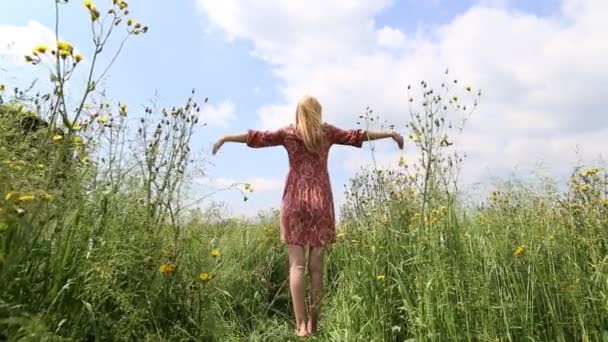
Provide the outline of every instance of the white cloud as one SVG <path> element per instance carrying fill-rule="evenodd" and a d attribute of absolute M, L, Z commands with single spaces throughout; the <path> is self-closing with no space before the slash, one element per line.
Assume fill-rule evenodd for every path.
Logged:
<path fill-rule="evenodd" d="M 7 60 L 11 63 L 18 64 L 25 64 L 24 56 L 31 53 L 32 49 L 39 44 L 43 44 L 52 45 L 55 40 L 55 33 L 39 22 L 31 20 L 26 26 L 0 25 L 0 57 Z"/>
<path fill-rule="evenodd" d="M 217 105 L 209 104 L 209 103 L 204 106 L 203 107 L 200 114 L 202 121 L 210 125 L 215 126 L 219 126 L 224 127 L 228 125 L 228 123 L 236 118 L 235 111 L 235 106 L 233 102 L 227 100 L 222 102 Z"/>
<path fill-rule="evenodd" d="M 399 30 L 386 26 L 376 32 L 377 36 L 377 42 L 379 46 L 390 48 L 397 48 L 402 47 L 406 40 L 406 37 L 404 33 Z"/>
<path fill-rule="evenodd" d="M 561 140 L 562 144 L 581 142 L 581 148 L 593 149 L 601 140 L 589 140 L 590 133 L 608 127 L 608 116 L 604 115 L 605 96 L 608 92 L 608 44 L 604 44 L 603 32 L 608 31 L 608 2 L 600 0 L 563 0 L 560 13 L 550 17 L 542 17 L 511 11 L 498 1 L 475 6 L 450 22 L 429 31 L 406 34 L 392 27 L 376 28 L 373 17 L 391 5 L 391 1 L 368 0 L 353 2 L 319 0 L 302 4 L 298 2 L 250 1 L 231 0 L 224 2 L 197 0 L 214 25 L 232 37 L 252 41 L 256 55 L 271 65 L 281 84 L 282 101 L 265 105 L 257 110 L 263 127 L 274 128 L 292 121 L 296 102 L 305 93 L 316 95 L 322 102 L 326 119 L 341 125 L 354 126 L 354 119 L 369 105 L 384 118 L 393 123 L 404 124 L 407 116 L 405 85 L 424 79 L 438 84 L 446 66 L 477 88 L 485 89 L 479 110 L 470 121 L 462 147 L 468 151 L 472 162 L 481 167 L 507 166 L 502 150 L 509 147 L 509 164 L 530 162 L 537 158 L 528 152 L 541 148 L 548 142 Z M 402 50 L 383 50 L 378 48 L 389 45 L 404 46 Z M 512 147 L 533 144 L 525 149 Z M 528 136 L 539 137 L 532 140 Z"/>

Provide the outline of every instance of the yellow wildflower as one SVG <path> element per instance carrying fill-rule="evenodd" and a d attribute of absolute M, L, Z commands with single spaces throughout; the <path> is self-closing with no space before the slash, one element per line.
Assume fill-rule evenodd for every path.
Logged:
<path fill-rule="evenodd" d="M 59 141 L 63 139 L 63 136 L 61 135 L 54 135 L 52 138 L 53 141 Z"/>
<path fill-rule="evenodd" d="M 78 131 L 82 128 L 81 127 L 79 124 L 75 123 L 74 125 L 73 123 L 72 129 L 76 131 Z"/>
<path fill-rule="evenodd" d="M 470 92 L 472 88 L 471 86 L 466 86 L 465 89 Z"/>
<path fill-rule="evenodd" d="M 40 45 L 39 45 L 34 48 L 34 52 L 42 54 L 44 54 L 49 50 L 49 46 L 47 45 L 42 44 Z"/>
<path fill-rule="evenodd" d="M 85 164 L 88 164 L 89 162 L 89 157 L 87 156 L 83 156 L 85 157 L 81 158 L 81 162 Z"/>
<path fill-rule="evenodd" d="M 10 192 L 5 195 L 5 200 L 8 201 L 14 196 L 17 194 L 14 192 Z"/>
<path fill-rule="evenodd" d="M 128 6 L 127 2 L 123 1 L 118 1 L 117 5 L 118 5 L 121 10 L 123 10 L 127 8 Z"/>
<path fill-rule="evenodd" d="M 523 254 L 525 250 L 525 245 L 520 245 L 522 246 L 517 247 L 513 254 L 514 256 L 518 256 Z"/>
<path fill-rule="evenodd" d="M 377 280 L 384 280 L 385 279 L 385 275 L 378 275 L 377 278 Z"/>
<path fill-rule="evenodd" d="M 208 281 L 214 278 L 215 276 L 211 274 L 204 272 L 199 274 L 199 279 L 201 279 L 203 281 Z"/>
<path fill-rule="evenodd" d="M 70 54 L 69 51 L 65 50 L 61 50 L 59 53 L 59 55 L 62 59 L 66 59 Z"/>
<path fill-rule="evenodd" d="M 221 256 L 221 251 L 219 249 L 215 249 L 210 252 L 210 255 L 214 257 L 218 257 Z"/>
<path fill-rule="evenodd" d="M 128 19 L 127 24 L 129 26 L 133 25 L 134 21 L 133 19 Z"/>
<path fill-rule="evenodd" d="M 343 232 L 339 233 L 337 235 L 338 238 L 344 238 L 345 237 L 345 233 Z"/>
<path fill-rule="evenodd" d="M 176 265 L 172 264 L 161 264 L 159 268 L 159 271 L 164 274 L 172 274 L 176 269 Z"/>
<path fill-rule="evenodd" d="M 120 115 L 127 115 L 127 105 L 123 103 L 119 103 L 118 106 L 120 110 Z"/>
<path fill-rule="evenodd" d="M 456 101 L 454 102 L 458 101 L 458 96 L 453 96 L 452 100 L 453 98 L 453 101 Z"/>
<path fill-rule="evenodd" d="M 43 200 L 48 201 L 52 201 L 54 197 L 50 194 L 46 193 L 43 193 L 41 197 Z"/>
<path fill-rule="evenodd" d="M 0 85 L 0 92 L 5 91 L 6 87 L 5 89 L 5 85 L 1 84 Z"/>
<path fill-rule="evenodd" d="M 399 166 L 401 167 L 405 165 L 405 159 L 402 155 L 399 160 Z"/>
<path fill-rule="evenodd" d="M 105 116 L 100 117 L 98 120 L 100 123 L 106 123 L 108 120 L 109 119 Z"/>
<path fill-rule="evenodd" d="M 58 41 L 57 44 L 57 48 L 59 52 L 64 51 L 69 52 L 67 53 L 71 55 L 73 52 L 74 48 L 72 44 L 68 42 L 64 41 Z"/>
<path fill-rule="evenodd" d="M 74 59 L 76 63 L 80 63 L 83 59 L 83 56 L 80 54 L 76 54 L 74 57 Z"/>
<path fill-rule="evenodd" d="M 26 62 L 28 63 L 32 63 L 33 62 L 33 58 L 31 56 L 27 55 L 24 57 Z"/>
<path fill-rule="evenodd" d="M 31 194 L 24 194 L 26 195 L 22 195 L 17 198 L 18 201 L 21 202 L 31 201 L 35 199 L 35 196 Z"/>
<path fill-rule="evenodd" d="M 82 142 L 82 138 L 78 136 L 73 136 L 72 138 L 72 142 L 76 144 L 81 144 Z"/>

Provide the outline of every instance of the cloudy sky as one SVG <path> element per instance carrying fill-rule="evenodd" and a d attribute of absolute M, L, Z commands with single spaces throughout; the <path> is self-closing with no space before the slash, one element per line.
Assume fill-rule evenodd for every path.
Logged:
<path fill-rule="evenodd" d="M 209 127 L 199 131 L 195 147 L 208 149 L 217 135 L 249 129 L 273 129 L 292 121 L 296 102 L 305 92 L 317 96 L 324 106 L 325 120 L 346 128 L 356 128 L 356 119 L 370 105 L 382 118 L 403 128 L 408 114 L 406 86 L 424 80 L 439 84 L 446 66 L 461 82 L 483 90 L 481 102 L 460 140 L 459 149 L 468 153 L 463 180 L 468 184 L 487 181 L 491 176 L 505 176 L 517 169 L 520 174 L 527 174 L 540 162 L 554 177 L 565 178 L 577 161 L 591 162 L 602 154 L 608 134 L 608 45 L 604 36 L 608 29 L 608 0 L 318 0 L 296 1 L 262 0 L 187 0 L 171 2 L 130 0 L 131 14 L 151 28 L 147 36 L 130 41 L 105 83 L 110 97 L 128 102 L 132 108 L 147 101 L 157 90 L 167 107 L 182 103 L 193 87 L 201 97 L 211 98 L 204 114 Z M 286 153 L 281 148 L 250 150 L 241 145 L 227 145 L 209 168 L 205 187 L 250 181 L 257 193 L 245 204 L 237 192 L 225 192 L 212 197 L 225 202 L 233 212 L 248 214 L 278 205 L 287 168 Z M 53 1 L 0 1 L 0 84 L 22 84 L 40 75 L 41 70 L 23 64 L 21 56 L 38 43 L 52 40 L 54 21 Z M 332 151 L 330 171 L 337 204 L 343 201 L 343 184 L 371 159 L 369 149 L 338 147 Z M 90 52 L 88 17 L 79 0 L 63 6 L 62 34 L 86 54 Z M 400 153 L 388 140 L 376 143 L 378 161 L 385 166 L 396 166 L 401 155 L 414 159 L 412 144 Z M 107 8 L 110 0 L 97 1 L 98 8 Z"/>

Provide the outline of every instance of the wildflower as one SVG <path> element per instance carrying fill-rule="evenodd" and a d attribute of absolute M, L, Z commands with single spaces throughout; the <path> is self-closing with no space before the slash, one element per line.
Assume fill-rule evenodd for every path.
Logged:
<path fill-rule="evenodd" d="M 74 57 L 75 63 L 79 63 L 83 60 L 83 56 L 80 54 L 76 54 Z"/>
<path fill-rule="evenodd" d="M 66 59 L 70 54 L 69 51 L 65 50 L 61 50 L 59 53 L 59 55 L 62 59 Z"/>
<path fill-rule="evenodd" d="M 385 279 L 385 275 L 378 275 L 377 278 L 377 280 L 384 280 Z"/>
<path fill-rule="evenodd" d="M 23 194 L 25 195 L 21 195 L 16 199 L 20 202 L 24 202 L 31 201 L 35 199 L 35 196 L 31 194 Z"/>
<path fill-rule="evenodd" d="M 91 20 L 94 21 L 95 21 L 100 18 L 100 13 L 97 9 L 93 2 L 90 0 L 86 0 L 84 1 L 84 5 L 89 11 L 91 16 Z"/>
<path fill-rule="evenodd" d="M 61 141 L 63 138 L 63 136 L 61 135 L 54 135 L 52 138 L 53 141 Z"/>
<path fill-rule="evenodd" d="M 5 85 L 1 84 L 0 85 L 0 92 L 5 91 L 6 87 L 5 89 Z"/>
<path fill-rule="evenodd" d="M 121 115 L 126 115 L 127 109 L 127 108 L 126 104 L 122 103 L 119 103 L 119 111 Z"/>
<path fill-rule="evenodd" d="M 34 48 L 34 52 L 36 53 L 45 54 L 49 49 L 48 45 L 40 44 L 42 45 L 39 45 Z"/>
<path fill-rule="evenodd" d="M 209 281 L 216 277 L 215 276 L 211 274 L 204 272 L 199 274 L 199 279 L 201 279 L 203 281 Z"/>
<path fill-rule="evenodd" d="M 26 62 L 28 63 L 32 63 L 34 61 L 32 57 L 28 55 L 27 55 L 24 57 Z"/>
<path fill-rule="evenodd" d="M 525 250 L 525 245 L 520 245 L 522 246 L 517 247 L 513 254 L 514 256 L 518 256 L 523 254 Z"/>
<path fill-rule="evenodd" d="M 71 139 L 74 144 L 81 144 L 82 142 L 82 138 L 78 136 L 73 136 L 72 139 Z"/>
<path fill-rule="evenodd" d="M 210 255 L 214 257 L 218 257 L 221 256 L 221 251 L 219 249 L 215 249 L 210 252 Z"/>
<path fill-rule="evenodd" d="M 344 238 L 345 237 L 345 233 L 343 232 L 339 233 L 337 235 L 338 238 Z"/>
<path fill-rule="evenodd" d="M 72 129 L 75 131 L 77 131 L 81 129 L 81 126 L 80 125 L 76 123 L 77 124 L 73 124 Z"/>
<path fill-rule="evenodd" d="M 43 193 L 41 196 L 42 199 L 46 201 L 52 201 L 54 197 L 50 194 L 46 193 Z"/>
<path fill-rule="evenodd" d="M 57 48 L 59 52 L 64 51 L 68 53 L 70 56 L 73 52 L 74 48 L 72 44 L 68 42 L 64 41 L 58 41 L 57 44 Z"/>
<path fill-rule="evenodd" d="M 88 164 L 89 162 L 90 161 L 88 156 L 84 156 L 80 161 L 84 164 Z"/>
<path fill-rule="evenodd" d="M 103 116 L 99 118 L 98 121 L 103 124 L 104 122 L 105 124 L 108 120 L 109 119 L 105 116 Z"/>
<path fill-rule="evenodd" d="M 120 10 L 125 10 L 128 6 L 128 4 L 124 1 L 118 1 L 116 4 L 118 5 Z"/>
<path fill-rule="evenodd" d="M 164 274 L 172 274 L 176 269 L 176 265 L 172 264 L 161 264 L 159 268 L 159 271 Z"/>
<path fill-rule="evenodd" d="M 399 166 L 401 167 L 405 165 L 405 158 L 402 156 L 401 155 L 399 162 Z"/>
<path fill-rule="evenodd" d="M 458 100 L 458 96 L 453 96 L 452 100 L 453 98 L 453 101 L 457 102 Z"/>
<path fill-rule="evenodd" d="M 466 86 L 465 89 L 470 92 L 472 88 L 471 86 Z"/>
<path fill-rule="evenodd" d="M 134 22 L 134 20 L 132 19 L 128 19 L 127 24 L 128 26 L 132 26 Z"/>
<path fill-rule="evenodd" d="M 244 189 L 250 192 L 253 192 L 253 188 L 251 184 L 250 183 L 246 183 L 244 186 Z"/>
<path fill-rule="evenodd" d="M 5 195 L 5 200 L 8 201 L 14 196 L 17 194 L 14 192 L 10 192 Z"/>

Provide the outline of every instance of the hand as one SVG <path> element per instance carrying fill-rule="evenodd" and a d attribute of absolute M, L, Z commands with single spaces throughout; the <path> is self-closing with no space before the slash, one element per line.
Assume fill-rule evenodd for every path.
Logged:
<path fill-rule="evenodd" d="M 215 142 L 215 143 L 213 147 L 212 154 L 215 155 L 224 143 L 225 142 L 223 137 L 219 139 Z"/>
<path fill-rule="evenodd" d="M 398 145 L 399 149 L 401 149 L 402 150 L 404 146 L 404 139 L 402 135 L 396 132 L 393 132 L 392 134 L 392 138 Z"/>

